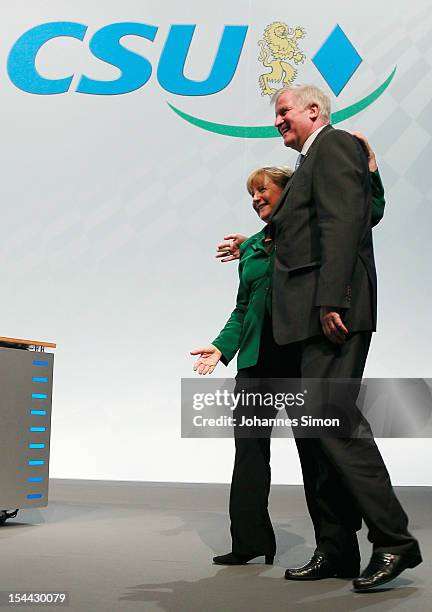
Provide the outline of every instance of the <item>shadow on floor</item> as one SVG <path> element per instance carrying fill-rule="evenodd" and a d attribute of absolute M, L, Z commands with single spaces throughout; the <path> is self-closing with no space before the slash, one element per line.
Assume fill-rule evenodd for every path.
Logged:
<path fill-rule="evenodd" d="M 158 532 L 160 536 L 167 537 L 175 537 L 185 533 L 196 533 L 206 547 L 216 555 L 226 553 L 231 550 L 231 542 L 229 528 L 229 519 L 227 515 L 223 514 L 198 511 L 177 511 L 168 513 L 182 521 L 182 524 L 170 529 L 163 530 Z M 274 525 L 277 544 L 277 557 L 279 558 L 285 555 L 296 547 L 300 546 L 302 553 L 301 559 L 308 559 L 311 555 L 312 549 L 306 547 L 306 542 L 305 538 L 288 530 L 291 526 L 289 523 L 284 524 Z"/>
<path fill-rule="evenodd" d="M 335 612 L 342 612 L 364 610 L 372 606 L 379 606 L 380 612 L 392 610 L 401 603 L 403 608 L 417 596 L 419 590 L 412 586 L 412 581 L 405 578 L 396 579 L 392 584 L 392 588 L 374 593 L 356 594 L 351 591 L 351 583 L 345 580 L 331 579 L 311 583 L 289 582 L 280 577 L 266 575 L 269 571 L 267 566 L 254 564 L 221 569 L 216 575 L 192 582 L 186 581 L 177 581 L 154 584 L 140 584 L 130 587 L 127 592 L 120 597 L 119 601 L 157 603 L 165 612 L 170 612 L 206 610 L 206 612 L 219 612 L 223 610 L 271 612 L 292 609 L 314 612 L 318 609 Z"/>

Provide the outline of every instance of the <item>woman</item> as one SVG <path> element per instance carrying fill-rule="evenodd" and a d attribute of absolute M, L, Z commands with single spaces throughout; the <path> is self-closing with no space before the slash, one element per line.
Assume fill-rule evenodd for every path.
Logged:
<path fill-rule="evenodd" d="M 227 365 L 238 351 L 237 392 L 247 380 L 256 378 L 301 377 L 299 372 L 288 372 L 287 364 L 298 362 L 292 353 L 296 351 L 296 344 L 281 346 L 274 343 L 271 324 L 271 284 L 273 264 L 272 242 L 265 228 L 247 239 L 239 235 L 226 236 L 235 242 L 219 244 L 219 257 L 224 257 L 223 261 L 234 260 L 239 252 L 239 274 L 240 280 L 236 306 L 225 326 L 215 340 L 208 346 L 196 349 L 190 353 L 199 357 L 193 369 L 203 375 L 212 373 L 219 361 Z M 272 564 L 276 549 L 275 537 L 268 511 L 268 498 L 270 487 L 270 437 L 260 438 L 241 437 L 235 432 L 236 455 L 230 494 L 230 509 L 232 548 L 230 553 L 214 557 L 214 563 L 228 565 L 244 564 L 257 556 L 264 555 L 266 564 Z M 287 182 L 293 171 L 286 167 L 264 167 L 253 172 L 247 180 L 247 189 L 252 198 L 252 206 L 262 221 L 268 222 Z M 368 155 L 373 200 L 372 213 L 372 227 L 382 219 L 385 204 L 383 188 L 376 164 L 375 157 L 365 138 L 356 134 L 364 144 Z"/>

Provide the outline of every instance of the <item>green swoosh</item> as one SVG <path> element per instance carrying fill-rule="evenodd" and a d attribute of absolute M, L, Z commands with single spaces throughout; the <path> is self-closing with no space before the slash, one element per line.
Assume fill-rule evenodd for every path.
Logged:
<path fill-rule="evenodd" d="M 274 126 L 237 126 L 220 124 L 204 120 L 190 115 L 184 112 L 167 102 L 169 106 L 175 113 L 188 122 L 202 129 L 227 136 L 243 138 L 269 138 L 280 137 L 279 133 Z M 345 108 L 331 114 L 331 124 L 336 124 L 352 117 L 368 107 L 380 97 L 389 86 L 396 72 L 397 67 L 395 67 L 391 74 L 380 86 L 367 96 L 353 104 Z"/>

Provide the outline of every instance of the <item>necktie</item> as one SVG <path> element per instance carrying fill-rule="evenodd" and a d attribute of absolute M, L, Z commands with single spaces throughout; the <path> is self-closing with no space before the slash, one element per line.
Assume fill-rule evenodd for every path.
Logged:
<path fill-rule="evenodd" d="M 297 170 L 303 161 L 305 157 L 305 155 L 301 154 L 300 153 L 296 161 L 295 167 L 295 171 Z"/>

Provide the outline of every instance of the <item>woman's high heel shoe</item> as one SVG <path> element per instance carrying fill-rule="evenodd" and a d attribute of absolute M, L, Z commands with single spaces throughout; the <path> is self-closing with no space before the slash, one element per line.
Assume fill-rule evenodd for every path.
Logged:
<path fill-rule="evenodd" d="M 227 554 L 214 557 L 213 559 L 213 563 L 223 565 L 242 565 L 246 564 L 253 559 L 257 557 L 262 555 L 257 554 L 251 555 L 237 555 L 231 552 Z M 274 555 L 265 555 L 265 565 L 273 565 L 274 559 Z"/>

